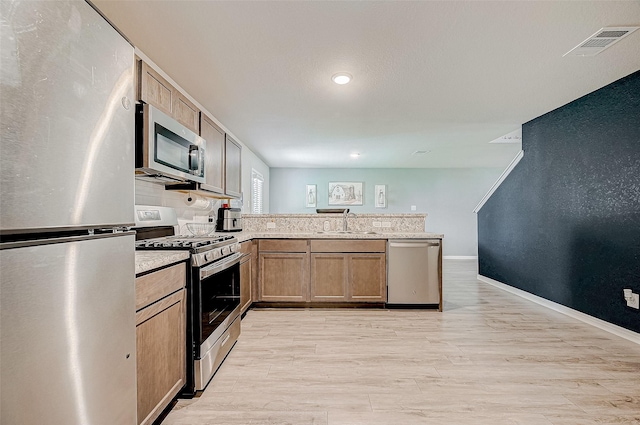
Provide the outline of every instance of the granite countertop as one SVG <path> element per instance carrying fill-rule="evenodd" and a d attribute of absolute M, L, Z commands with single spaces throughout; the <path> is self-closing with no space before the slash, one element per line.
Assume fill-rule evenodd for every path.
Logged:
<path fill-rule="evenodd" d="M 163 250 L 155 251 L 149 250 L 151 251 L 135 251 L 135 271 L 136 275 L 145 272 L 166 266 L 175 263 L 189 259 L 190 255 L 189 251 L 167 251 Z"/>
<path fill-rule="evenodd" d="M 238 242 L 242 242 L 253 239 L 360 239 L 443 239 L 443 234 L 424 232 L 403 233 L 399 232 L 375 233 L 342 233 L 328 232 L 324 233 L 310 232 L 257 232 L 244 231 L 240 232 L 218 232 L 213 235 L 232 235 L 238 238 Z M 135 251 L 135 269 L 136 275 L 182 261 L 189 259 L 190 255 L 189 251 L 151 250 Z"/>
<path fill-rule="evenodd" d="M 237 237 L 240 243 L 252 239 L 349 239 L 436 239 L 443 239 L 444 235 L 442 234 L 426 232 L 418 232 L 404 233 L 398 232 L 376 233 L 364 233 L 358 232 L 350 233 L 322 232 L 324 233 L 312 232 L 267 232 L 241 231 L 243 232 L 216 233 L 216 235 L 232 235 Z"/>

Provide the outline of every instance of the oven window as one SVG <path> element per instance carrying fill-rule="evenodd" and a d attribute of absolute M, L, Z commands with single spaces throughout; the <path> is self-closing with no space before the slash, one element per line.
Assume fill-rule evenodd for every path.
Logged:
<path fill-rule="evenodd" d="M 220 272 L 205 279 L 201 283 L 201 306 L 202 308 L 200 344 L 204 342 L 225 319 L 231 314 L 234 309 L 240 305 L 239 289 L 239 265 L 237 264 L 232 267 Z"/>

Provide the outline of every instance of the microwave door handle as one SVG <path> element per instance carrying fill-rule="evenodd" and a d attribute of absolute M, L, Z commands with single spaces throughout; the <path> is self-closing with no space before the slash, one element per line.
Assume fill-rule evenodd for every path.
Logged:
<path fill-rule="evenodd" d="M 190 145 L 189 148 L 189 170 L 195 173 L 199 171 L 200 163 L 200 151 L 198 146 L 196 145 Z"/>
<path fill-rule="evenodd" d="M 205 149 L 204 148 L 200 148 L 199 151 L 199 157 L 198 161 L 199 161 L 198 171 L 198 175 L 203 176 L 204 174 L 205 153 Z"/>

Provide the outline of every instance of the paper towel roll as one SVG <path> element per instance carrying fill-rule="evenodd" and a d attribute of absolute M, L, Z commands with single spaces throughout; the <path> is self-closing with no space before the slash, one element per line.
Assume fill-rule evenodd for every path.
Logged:
<path fill-rule="evenodd" d="M 201 196 L 192 194 L 187 194 L 184 201 L 186 205 L 193 208 L 207 210 L 211 209 L 211 203 L 210 199 L 205 198 Z"/>

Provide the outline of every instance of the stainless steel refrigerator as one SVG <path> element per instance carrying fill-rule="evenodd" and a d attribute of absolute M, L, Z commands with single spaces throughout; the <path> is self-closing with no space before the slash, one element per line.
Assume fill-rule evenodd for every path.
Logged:
<path fill-rule="evenodd" d="M 134 144 L 133 47 L 85 1 L 2 1 L 0 7 L 1 135 L 0 158 L 0 342 L 1 390 L 0 423 L 9 425 L 42 424 L 86 425 L 136 424 L 136 385 L 134 280 L 135 276 L 134 236 L 125 229 L 134 224 Z"/>

